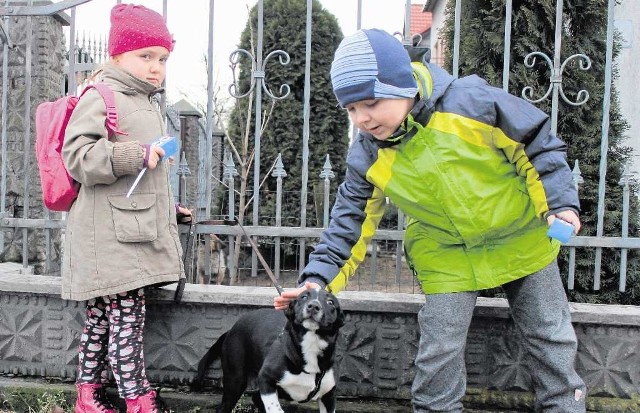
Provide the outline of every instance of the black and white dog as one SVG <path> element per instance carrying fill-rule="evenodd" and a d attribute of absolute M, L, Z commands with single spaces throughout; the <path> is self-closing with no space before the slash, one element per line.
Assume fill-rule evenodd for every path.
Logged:
<path fill-rule="evenodd" d="M 254 379 L 260 394 L 253 397 L 254 404 L 262 411 L 269 413 L 283 413 L 278 397 L 303 403 L 312 400 L 318 400 L 320 413 L 334 413 L 336 404 L 336 379 L 333 368 L 336 344 L 339 328 L 344 324 L 344 317 L 336 297 L 328 292 L 319 289 L 305 291 L 290 303 L 288 310 L 263 309 L 255 310 L 241 316 L 231 329 L 219 338 L 199 363 L 197 377 L 194 382 L 194 388 L 201 388 L 208 368 L 215 359 L 221 357 L 223 376 L 223 391 L 222 404 L 218 409 L 218 413 L 230 413 L 244 392 L 250 380 Z"/>

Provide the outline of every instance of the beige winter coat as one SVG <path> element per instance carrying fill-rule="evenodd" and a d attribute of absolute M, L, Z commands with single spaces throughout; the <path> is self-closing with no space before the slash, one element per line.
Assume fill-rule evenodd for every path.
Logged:
<path fill-rule="evenodd" d="M 90 90 L 82 97 L 73 113 L 67 128 L 63 148 L 63 158 L 71 176 L 82 184 L 80 192 L 68 215 L 64 247 L 62 275 L 62 299 L 83 300 L 123 292 L 154 284 L 176 282 L 184 276 L 173 198 L 169 184 L 167 161 L 163 161 L 154 170 L 148 169 L 129 199 L 126 194 L 143 166 L 143 150 L 139 143 L 149 143 L 164 134 L 164 123 L 158 105 L 152 96 L 161 91 L 149 84 L 108 63 L 104 70 L 104 81 L 114 90 L 120 130 L 129 134 L 107 137 L 105 126 L 106 111 L 104 102 L 96 90 Z"/>

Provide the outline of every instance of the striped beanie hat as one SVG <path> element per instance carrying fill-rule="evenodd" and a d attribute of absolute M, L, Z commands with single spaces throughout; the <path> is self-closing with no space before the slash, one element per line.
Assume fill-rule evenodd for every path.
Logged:
<path fill-rule="evenodd" d="M 386 98 L 390 99 L 413 98 L 418 92 L 417 85 L 412 73 L 410 58 L 403 46 L 396 38 L 384 31 L 378 29 L 358 30 L 355 34 L 343 39 L 336 51 L 330 73 L 334 93 L 342 107 L 361 100 Z"/>

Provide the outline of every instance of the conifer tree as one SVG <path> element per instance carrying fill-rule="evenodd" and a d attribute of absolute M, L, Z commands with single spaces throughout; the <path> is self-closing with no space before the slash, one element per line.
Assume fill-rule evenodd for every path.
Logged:
<path fill-rule="evenodd" d="M 270 169 L 280 153 L 287 175 L 283 180 L 283 225 L 300 226 L 300 202 L 302 179 L 303 119 L 305 72 L 306 0 L 265 0 L 264 4 L 263 59 L 274 50 L 282 50 L 288 53 L 290 60 L 286 65 L 281 64 L 279 57 L 275 55 L 268 59 L 265 68 L 265 84 L 276 97 L 282 95 L 281 85 L 288 85 L 291 93 L 284 99 L 275 101 L 263 92 L 262 101 L 264 129 L 260 141 L 260 159 L 261 181 L 267 176 L 260 190 L 260 224 L 265 225 L 274 225 L 276 180 L 270 176 Z M 312 26 L 312 42 L 310 80 L 311 87 L 310 100 L 307 226 L 321 226 L 322 212 L 313 188 L 323 184 L 319 176 L 328 154 L 336 178 L 332 182 L 331 193 L 335 193 L 338 182 L 344 174 L 346 155 L 349 143 L 348 128 L 348 119 L 345 111 L 338 107 L 332 91 L 329 72 L 333 54 L 343 36 L 335 17 L 321 6 L 318 1 L 313 1 Z M 245 131 L 249 131 L 248 148 L 249 158 L 253 150 L 255 117 L 253 100 L 247 97 L 237 100 L 231 114 L 228 130 L 230 138 L 240 147 Z M 250 19 L 242 34 L 239 47 L 255 54 L 254 48 L 257 43 L 257 5 L 250 12 Z M 247 57 L 241 57 L 239 63 L 238 91 L 244 93 L 250 89 L 251 63 Z M 253 163 L 247 178 L 247 198 L 251 197 L 253 186 Z M 250 216 L 253 206 L 248 204 L 244 216 Z M 250 111 L 251 115 L 248 124 L 247 115 Z"/>
<path fill-rule="evenodd" d="M 586 0 L 564 3 L 561 62 L 574 54 L 583 53 L 591 59 L 591 68 L 584 71 L 579 68 L 580 59 L 571 59 L 562 74 L 562 88 L 569 101 L 580 101 L 579 90 L 588 90 L 589 98 L 585 104 L 578 106 L 568 105 L 561 98 L 558 115 L 558 135 L 568 146 L 568 157 L 571 168 L 578 161 L 584 182 L 579 187 L 583 228 L 580 235 L 596 236 L 599 171 L 603 112 L 607 17 L 607 0 Z M 543 96 L 550 84 L 550 68 L 539 56 L 533 68 L 524 66 L 525 56 L 532 52 L 542 52 L 553 61 L 555 32 L 556 0 L 515 0 L 513 4 L 509 92 L 520 97 L 525 87 L 532 87 L 534 101 Z M 462 1 L 460 45 L 459 76 L 477 74 L 496 87 L 502 87 L 505 14 L 504 1 L 490 0 Z M 629 250 L 626 293 L 618 293 L 620 250 L 603 249 L 601 291 L 593 291 L 593 280 L 595 248 L 577 248 L 576 253 L 576 271 L 575 290 L 568 292 L 573 301 L 632 304 L 640 301 L 640 259 L 637 251 Z M 628 124 L 621 116 L 615 88 L 611 97 L 607 161 L 604 236 L 621 236 L 622 188 L 618 183 L 631 154 L 631 149 L 625 145 Z M 638 237 L 638 220 L 637 189 L 634 185 L 631 189 L 630 236 Z M 447 21 L 443 36 L 444 43 L 453 45 L 454 1 L 449 1 L 447 9 Z M 568 270 L 568 248 L 563 248 L 560 257 L 561 269 L 565 283 Z M 551 110 L 551 97 L 535 104 L 548 114 Z M 451 71 L 453 46 L 447 48 L 446 67 Z"/>

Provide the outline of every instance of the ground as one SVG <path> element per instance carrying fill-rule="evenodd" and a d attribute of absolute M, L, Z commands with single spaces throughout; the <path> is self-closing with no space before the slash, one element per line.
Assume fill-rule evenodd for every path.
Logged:
<path fill-rule="evenodd" d="M 75 400 L 75 390 L 73 383 L 50 380 L 9 378 L 0 376 L 0 413 L 72 413 Z M 161 396 L 174 413 L 213 413 L 217 404 L 220 400 L 220 394 L 215 392 L 192 393 L 185 388 L 167 388 L 160 391 Z M 339 399 L 336 411 L 342 413 L 410 413 L 412 409 L 408 400 L 373 400 Z M 317 403 L 311 402 L 300 405 L 282 403 L 286 413 L 318 413 Z M 256 413 L 249 397 L 244 397 L 236 408 L 235 413 Z M 507 413 L 526 412 L 530 410 L 483 410 L 467 409 L 465 413 Z M 111 388 L 107 391 L 115 405 L 119 401 L 115 389 Z"/>

